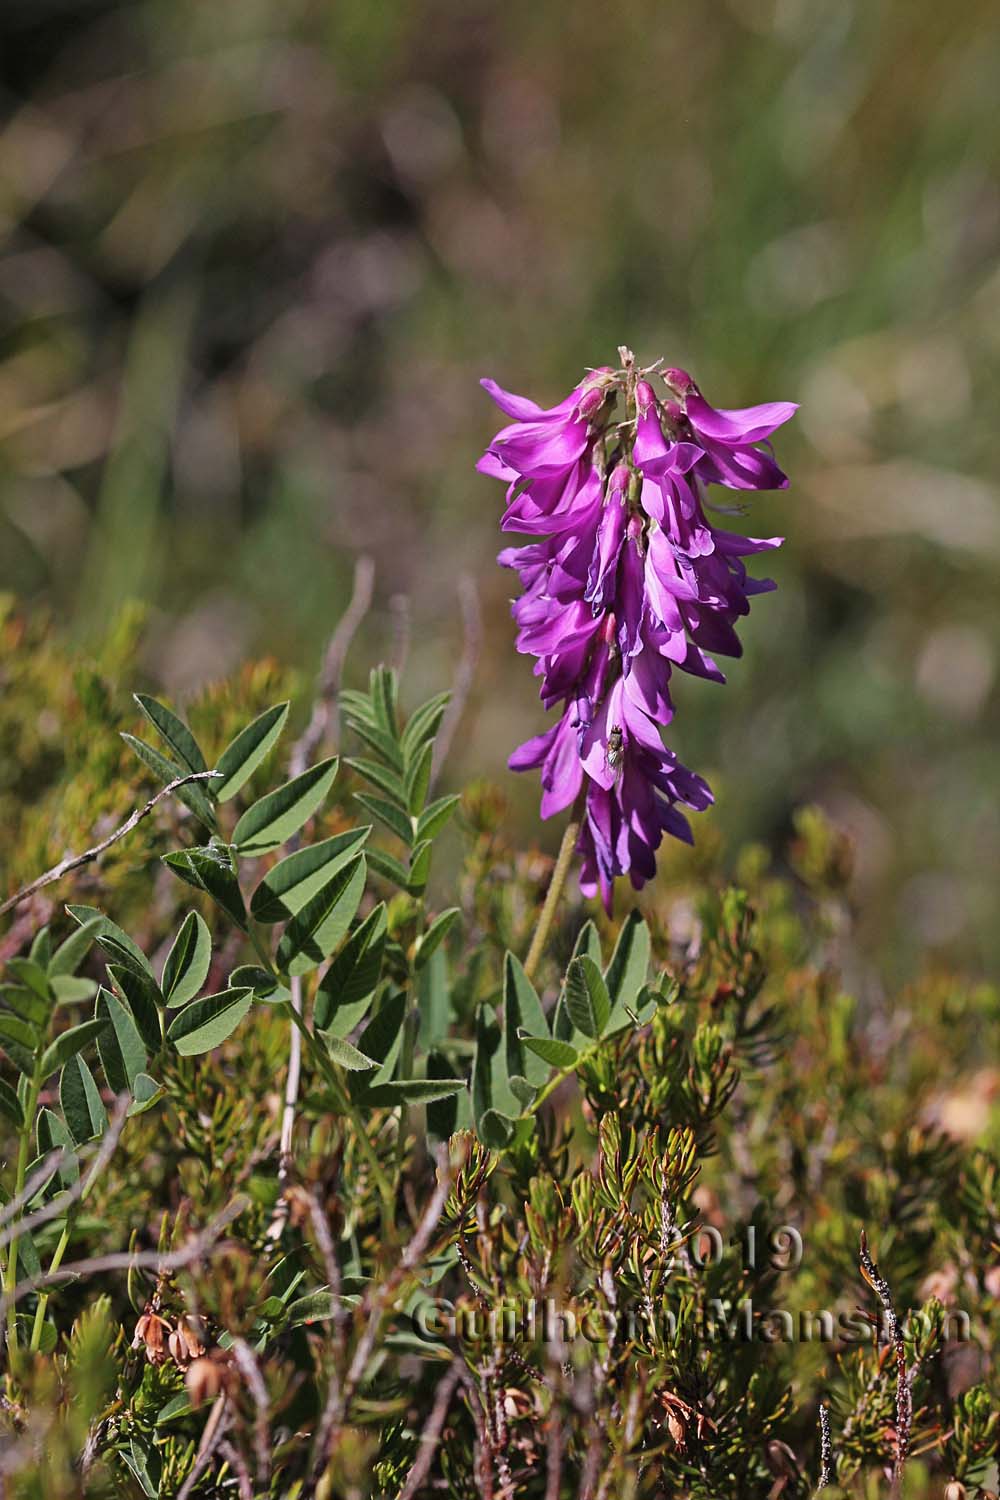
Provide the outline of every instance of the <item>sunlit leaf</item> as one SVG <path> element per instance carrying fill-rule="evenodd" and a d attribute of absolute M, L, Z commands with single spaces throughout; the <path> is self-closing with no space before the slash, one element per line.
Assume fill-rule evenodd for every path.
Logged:
<path fill-rule="evenodd" d="M 177 1013 L 167 1030 L 167 1038 L 181 1055 L 188 1056 L 198 1055 L 211 1050 L 226 1040 L 235 1030 L 250 1009 L 253 996 L 252 990 L 228 990 L 193 1001 Z"/>
<path fill-rule="evenodd" d="M 165 1002 L 170 1007 L 176 1007 L 185 1003 L 199 992 L 207 977 L 211 961 L 211 941 L 208 927 L 198 913 L 191 911 L 187 916 L 181 926 L 165 960 L 162 979 L 162 991 Z"/>
<path fill-rule="evenodd" d="M 46 1079 L 83 1048 L 98 1037 L 104 1028 L 104 1022 L 99 1019 L 93 1019 L 79 1024 L 61 1033 L 46 1049 L 42 1055 L 39 1065 L 39 1075 L 42 1080 Z"/>
<path fill-rule="evenodd" d="M 146 1049 L 130 1013 L 115 994 L 103 988 L 98 995 L 95 1019 L 105 1022 L 97 1041 L 101 1062 L 110 1087 L 115 1094 L 131 1090 L 136 1075 L 145 1069 L 147 1058 Z"/>
<path fill-rule="evenodd" d="M 342 946 L 323 976 L 316 994 L 313 1021 L 318 1030 L 327 1030 L 337 1036 L 347 1036 L 365 1015 L 376 994 L 382 968 L 386 934 L 386 907 L 381 902 L 356 929 Z"/>
<path fill-rule="evenodd" d="M 251 897 L 250 910 L 254 920 L 264 924 L 276 924 L 295 916 L 338 870 L 346 865 L 365 843 L 372 827 L 366 826 L 309 845 L 287 856 L 272 867 L 262 879 Z"/>
<path fill-rule="evenodd" d="M 220 802 L 226 801 L 236 794 L 271 751 L 283 731 L 289 711 L 289 702 L 282 702 L 265 711 L 237 734 L 219 757 L 215 768 L 223 774 L 223 780 L 210 783 L 215 797 Z"/>
<path fill-rule="evenodd" d="M 337 774 L 338 760 L 332 757 L 317 764 L 257 801 L 240 818 L 233 833 L 233 842 L 243 856 L 256 857 L 278 847 L 300 829 L 325 800 Z"/>
<path fill-rule="evenodd" d="M 107 1114 L 91 1070 L 83 1058 L 77 1054 L 67 1061 L 61 1074 L 59 1088 L 60 1105 L 75 1145 L 81 1145 L 102 1135 L 107 1126 Z"/>
<path fill-rule="evenodd" d="M 282 974 L 301 975 L 316 967 L 337 948 L 349 929 L 364 893 L 367 869 L 363 854 L 334 874 L 287 925 L 277 948 L 277 965 Z"/>

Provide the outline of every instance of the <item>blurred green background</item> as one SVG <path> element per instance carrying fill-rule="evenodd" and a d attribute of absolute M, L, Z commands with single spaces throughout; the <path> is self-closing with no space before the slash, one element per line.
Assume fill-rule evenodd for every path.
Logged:
<path fill-rule="evenodd" d="M 1000 377 L 1000 133 L 997 129 L 1000 7 L 983 0 L 717 0 L 716 4 L 505 0 L 148 0 L 5 0 L 0 16 L 4 85 L 0 161 L 0 589 L 52 614 L 86 655 L 132 598 L 147 603 L 144 680 L 182 701 L 256 653 L 313 668 L 349 593 L 354 558 L 367 551 L 377 560 L 376 602 L 354 655 L 356 669 L 408 636 L 410 698 L 450 683 L 462 645 L 461 577 L 479 588 L 483 647 L 448 777 L 499 776 L 525 841 L 559 836 L 536 825 L 537 784 L 503 770 L 508 750 L 542 724 L 529 664 L 514 654 L 505 575 L 494 566 L 502 492 L 471 467 L 498 420 L 476 382 L 482 373 L 549 403 L 623 343 L 691 369 L 715 405 L 795 398 L 803 410 L 778 441 L 791 489 L 755 500 L 749 530 L 788 537 L 774 570 L 781 589 L 756 607 L 728 688 L 682 679 L 673 744 L 722 792 L 717 822 L 732 847 L 749 836 L 783 849 L 795 806 L 815 800 L 856 840 L 863 940 L 887 972 L 930 960 L 988 969 L 999 957 L 1000 761 L 997 757 L 1000 543 L 995 414 Z"/>

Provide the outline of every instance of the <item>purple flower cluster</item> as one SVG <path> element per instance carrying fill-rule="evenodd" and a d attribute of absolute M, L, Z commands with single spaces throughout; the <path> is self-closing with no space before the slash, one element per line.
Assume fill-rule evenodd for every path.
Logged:
<path fill-rule="evenodd" d="M 665 831 L 690 843 L 692 831 L 680 808 L 703 809 L 713 801 L 709 786 L 663 745 L 659 731 L 674 717 L 669 685 L 673 668 L 724 682 L 712 654 L 740 655 L 735 621 L 748 612 L 750 596 L 773 589 L 772 581 L 750 579 L 742 558 L 780 546 L 781 538 L 753 539 L 716 527 L 705 515 L 707 485 L 743 490 L 781 489 L 788 484 L 766 440 L 797 408 L 791 403 L 772 403 L 741 410 L 715 410 L 682 369 L 636 371 L 630 352 L 622 349 L 623 369 L 594 369 L 562 403 L 546 411 L 484 379 L 481 384 L 512 421 L 496 435 L 476 467 L 508 485 L 502 529 L 538 539 L 502 552 L 498 561 L 519 573 L 523 592 L 513 605 L 518 651 L 535 656 L 543 704 L 561 709 L 557 723 L 516 750 L 509 763 L 516 770 L 541 767 L 543 818 L 580 801 L 581 887 L 587 896 L 599 892 L 610 911 L 614 878 L 627 872 L 637 890 L 655 873 L 655 854 Z M 658 397 L 650 380 L 663 380 L 666 398 Z"/>

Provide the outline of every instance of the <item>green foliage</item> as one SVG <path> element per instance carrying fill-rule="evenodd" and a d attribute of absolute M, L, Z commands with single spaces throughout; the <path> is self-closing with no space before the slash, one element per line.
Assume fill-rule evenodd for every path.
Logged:
<path fill-rule="evenodd" d="M 616 925 L 569 904 L 536 976 L 523 969 L 536 890 L 534 864 L 507 846 L 502 805 L 485 789 L 434 799 L 434 741 L 444 697 L 403 716 L 394 675 L 378 669 L 367 693 L 345 693 L 344 722 L 366 753 L 321 761 L 293 776 L 272 762 L 288 705 L 225 726 L 220 777 L 202 782 L 214 832 L 180 800 L 169 803 L 144 866 L 152 898 L 139 924 L 118 909 L 116 882 L 17 940 L 0 977 L 0 1114 L 6 1136 L 4 1286 L 8 1299 L 5 1433 L 17 1497 L 87 1494 L 164 1496 L 237 1491 L 262 1496 L 401 1492 L 426 1448 L 426 1493 L 577 1497 L 578 1493 L 806 1499 L 820 1482 L 819 1401 L 830 1409 L 830 1489 L 870 1497 L 900 1458 L 899 1367 L 912 1399 L 906 1422 L 905 1494 L 930 1498 L 950 1479 L 979 1495 L 996 1486 L 1000 1394 L 988 1357 L 997 1300 L 1000 1126 L 979 1037 L 998 1012 L 995 992 L 934 975 L 901 997 L 899 1014 L 846 993 L 830 953 L 850 928 L 844 851 L 813 812 L 797 828 L 797 885 L 748 855 L 743 889 L 714 874 L 658 890 Z M 450 905 L 429 897 L 433 841 L 461 806 L 462 863 Z M 144 698 L 142 707 L 179 768 L 210 759 L 177 712 Z M 861 1229 L 867 1228 L 900 1323 L 896 1345 L 878 1284 L 856 1267 Z M 283 1097 L 293 1035 L 300 1039 L 302 1077 L 287 1138 Z M 60 1267 L 91 1259 L 94 1268 L 62 1282 Z M 961 1072 L 954 1088 L 941 1081 L 942 1054 Z M 352 803 L 376 821 L 353 826 Z"/>

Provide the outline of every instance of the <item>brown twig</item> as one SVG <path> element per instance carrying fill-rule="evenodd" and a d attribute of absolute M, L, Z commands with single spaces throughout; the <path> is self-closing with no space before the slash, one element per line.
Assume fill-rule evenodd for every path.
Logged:
<path fill-rule="evenodd" d="M 452 1175 L 447 1146 L 442 1146 L 437 1153 L 438 1182 L 417 1229 L 395 1267 L 382 1283 L 367 1291 L 359 1313 L 368 1319 L 343 1380 L 331 1383 L 325 1406 L 314 1438 L 312 1462 L 310 1468 L 312 1483 L 323 1473 L 347 1412 L 352 1395 L 363 1378 L 372 1355 L 385 1312 L 408 1273 L 413 1270 L 426 1251 L 439 1221 L 451 1187 Z"/>
<path fill-rule="evenodd" d="M 829 1408 L 825 1402 L 821 1402 L 819 1408 L 820 1448 L 820 1476 L 816 1487 L 817 1492 L 831 1483 L 832 1479 L 832 1463 L 833 1457 Z"/>
<path fill-rule="evenodd" d="M 220 1442 L 218 1451 L 221 1457 L 229 1464 L 237 1478 L 240 1500 L 253 1500 L 254 1489 L 250 1471 L 243 1456 L 233 1443 L 227 1439 Z"/>
<path fill-rule="evenodd" d="M 480 1391 L 470 1372 L 463 1366 L 460 1371 L 460 1380 L 468 1399 L 468 1406 L 476 1431 L 476 1438 L 474 1446 L 474 1474 L 483 1500 L 494 1500 L 495 1491 L 494 1458 L 492 1443 L 483 1407 Z"/>
<path fill-rule="evenodd" d="M 336 1360 L 343 1357 L 346 1333 L 346 1312 L 341 1296 L 341 1270 L 327 1219 L 315 1194 L 309 1191 L 307 1198 L 311 1224 L 332 1297 L 335 1352 L 335 1365 L 331 1378 L 338 1378 Z"/>
<path fill-rule="evenodd" d="M 892 1481 L 892 1494 L 900 1493 L 903 1473 L 908 1453 L 913 1411 L 912 1393 L 907 1376 L 904 1334 L 895 1309 L 891 1289 L 869 1251 L 866 1233 L 862 1229 L 859 1256 L 862 1275 L 875 1292 L 884 1310 L 890 1339 L 894 1352 L 896 1368 L 896 1442 Z"/>
<path fill-rule="evenodd" d="M 79 855 L 68 856 L 43 874 L 16 892 L 0 904 L 0 916 L 13 909 L 36 892 L 74 870 L 94 861 L 111 846 L 132 831 L 154 808 L 163 799 L 185 785 L 222 776 L 216 769 L 190 774 L 174 779 L 148 800 L 144 806 L 134 811 L 124 823 L 107 837 Z"/>
<path fill-rule="evenodd" d="M 290 760 L 292 777 L 304 771 L 319 747 L 325 740 L 335 749 L 337 742 L 336 699 L 340 688 L 344 666 L 351 643 L 372 603 L 375 569 L 371 556 L 363 555 L 356 560 L 351 598 L 327 645 L 317 683 L 313 710 L 308 724 L 292 749 Z"/>
<path fill-rule="evenodd" d="M 559 1500 L 561 1486 L 564 1439 L 562 1421 L 558 1408 L 554 1402 L 548 1421 L 548 1436 L 546 1456 L 546 1483 L 545 1500 Z"/>
<path fill-rule="evenodd" d="M 464 640 L 462 653 L 455 672 L 450 698 L 434 746 L 430 784 L 432 789 L 448 755 L 454 736 L 466 707 L 472 687 L 482 648 L 482 619 L 478 592 L 474 580 L 468 576 L 462 576 L 458 583 L 458 594 L 463 623 Z"/>
<path fill-rule="evenodd" d="M 438 1386 L 430 1413 L 420 1436 L 418 1455 L 403 1486 L 396 1500 L 413 1500 L 429 1472 L 452 1397 L 461 1377 L 461 1356 L 455 1356 L 451 1366 Z"/>
<path fill-rule="evenodd" d="M 201 1476 L 224 1441 L 229 1429 L 231 1420 L 229 1416 L 227 1394 L 224 1392 L 219 1395 L 206 1422 L 193 1467 L 177 1495 L 177 1500 L 188 1500 Z"/>
<path fill-rule="evenodd" d="M 58 1146 L 43 1157 L 38 1167 L 27 1180 L 22 1191 L 0 1209 L 0 1226 L 4 1225 L 18 1213 L 52 1177 L 73 1154 L 67 1146 Z M 5 1234 L 0 1237 L 0 1250 L 9 1242 L 10 1234 Z M 15 1233 L 19 1235 L 22 1231 L 19 1225 Z"/>
<path fill-rule="evenodd" d="M 30 1215 L 18 1220 L 0 1233 L 0 1249 L 4 1248 L 13 1238 L 19 1238 L 55 1218 L 61 1217 L 69 1207 L 87 1193 L 114 1153 L 124 1126 L 131 1098 L 128 1094 L 118 1097 L 115 1109 L 89 1172 L 78 1177 L 68 1188 Z M 64 1146 L 46 1156 L 41 1166 L 18 1196 L 21 1204 L 29 1202 L 39 1188 L 58 1167 L 53 1158 L 71 1155 Z M 6 1207 L 16 1213 L 15 1200 Z"/>
<path fill-rule="evenodd" d="M 258 1484 L 264 1491 L 268 1487 L 272 1470 L 272 1460 L 270 1438 L 270 1421 L 271 1409 L 269 1395 L 257 1360 L 251 1348 L 243 1338 L 235 1337 L 232 1342 L 233 1358 L 251 1393 L 255 1404 L 254 1439 Z"/>
<path fill-rule="evenodd" d="M 140 1252 L 117 1252 L 64 1265 L 56 1270 L 25 1279 L 0 1298 L 0 1321 L 4 1317 L 9 1306 L 39 1288 L 80 1277 L 133 1268 L 149 1268 L 167 1272 L 187 1266 L 210 1250 L 224 1248 L 218 1243 L 222 1231 L 247 1208 L 249 1200 L 240 1194 L 201 1232 L 176 1251 L 162 1253 L 158 1251 Z"/>
<path fill-rule="evenodd" d="M 398 675 L 402 676 L 408 659 L 411 636 L 411 610 L 409 596 L 403 593 L 396 593 L 389 599 L 389 607 L 392 618 L 392 629 L 393 643 L 391 659 L 391 666 Z"/>

